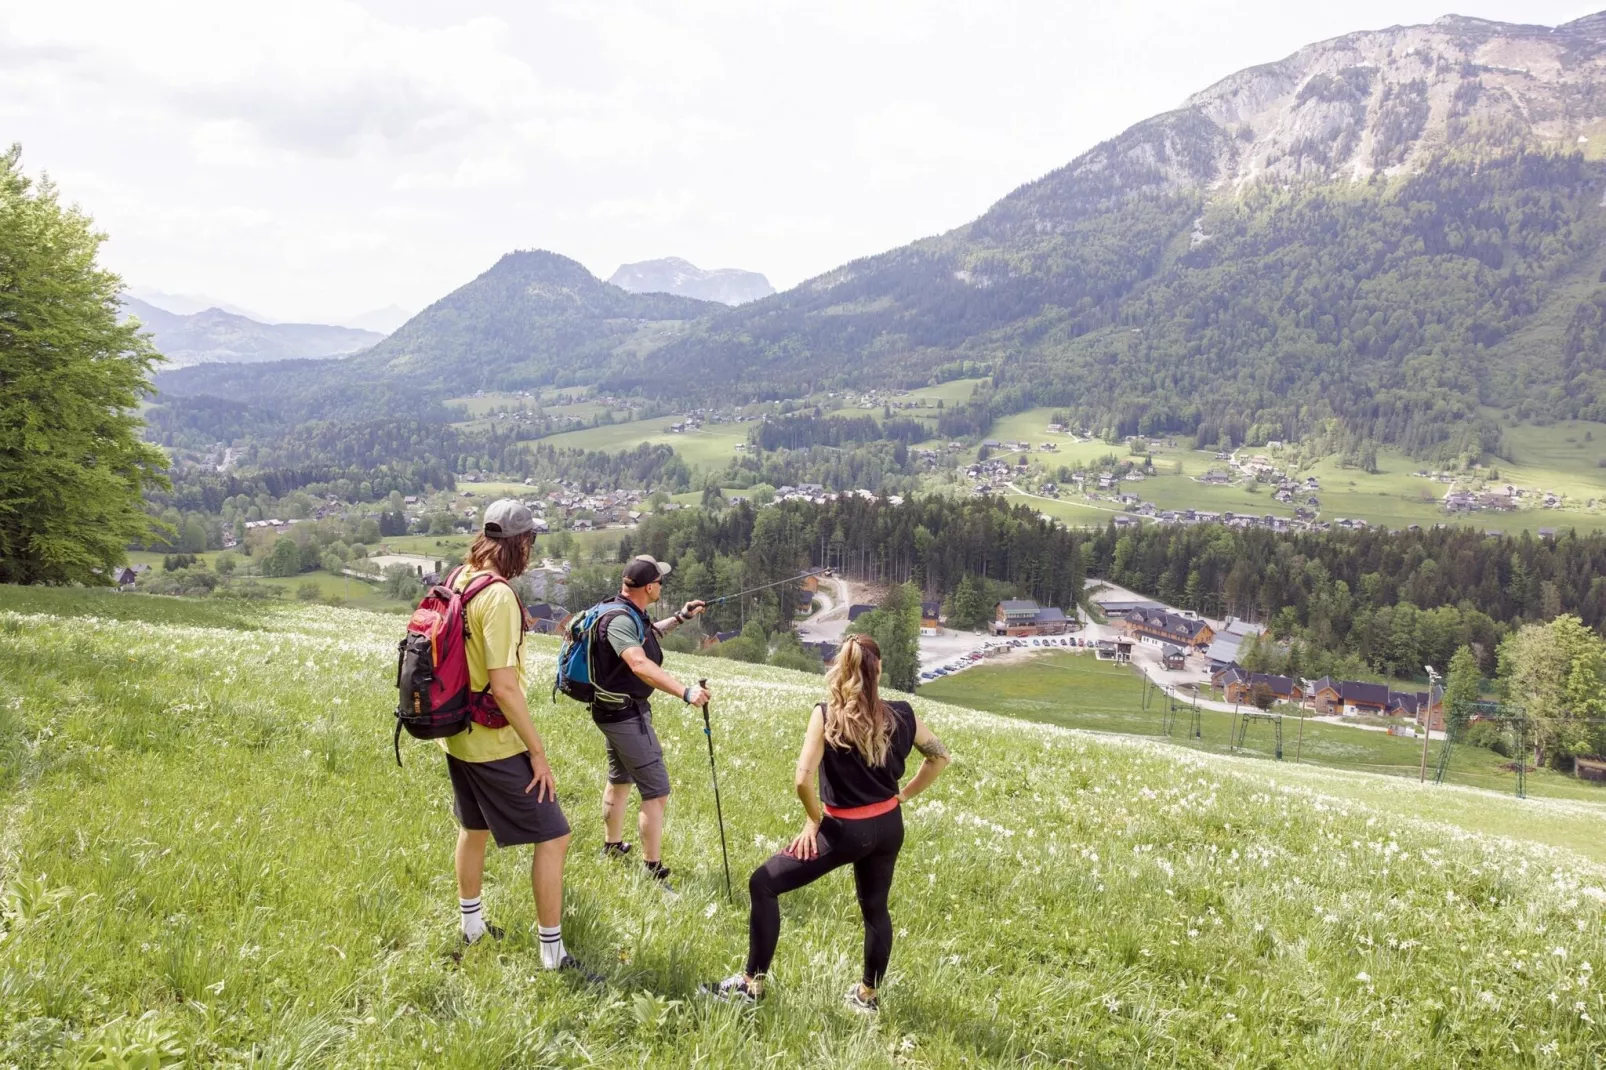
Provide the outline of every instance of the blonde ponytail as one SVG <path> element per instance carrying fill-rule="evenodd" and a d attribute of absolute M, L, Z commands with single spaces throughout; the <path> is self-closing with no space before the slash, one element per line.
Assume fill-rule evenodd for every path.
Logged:
<path fill-rule="evenodd" d="M 881 664 L 879 647 L 871 637 L 863 635 L 850 635 L 844 641 L 827 675 L 828 698 L 825 737 L 827 744 L 842 749 L 854 749 L 871 766 L 884 766 L 891 744 L 892 720 L 878 693 Z"/>

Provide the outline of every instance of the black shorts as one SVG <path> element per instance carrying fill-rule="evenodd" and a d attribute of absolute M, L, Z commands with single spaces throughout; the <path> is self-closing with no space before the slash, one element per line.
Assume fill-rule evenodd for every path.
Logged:
<path fill-rule="evenodd" d="M 670 783 L 661 745 L 653 726 L 650 705 L 643 701 L 638 715 L 624 720 L 596 723 L 605 738 L 608 767 L 607 778 L 609 783 L 615 785 L 635 784 L 643 802 L 670 795 Z"/>
<path fill-rule="evenodd" d="M 532 772 L 528 753 L 488 762 L 466 762 L 448 754 L 446 760 L 454 796 L 453 811 L 461 827 L 471 831 L 490 830 L 499 847 L 539 843 L 569 834 L 570 827 L 557 800 L 549 796 L 539 802 L 535 792 L 526 793 L 524 789 L 530 783 Z"/>

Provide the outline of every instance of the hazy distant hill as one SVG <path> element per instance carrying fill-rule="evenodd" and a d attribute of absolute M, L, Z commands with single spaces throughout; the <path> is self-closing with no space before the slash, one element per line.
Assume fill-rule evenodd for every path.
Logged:
<path fill-rule="evenodd" d="M 214 308 L 263 323 L 276 322 L 273 318 L 244 307 L 204 294 L 177 294 L 150 287 L 130 286 L 126 292 L 127 296 L 136 298 L 165 312 L 183 315 L 193 314 Z"/>
<path fill-rule="evenodd" d="M 566 385 L 593 382 L 624 355 L 647 351 L 678 335 L 693 320 L 723 306 L 666 294 L 632 294 L 598 279 L 576 261 L 547 251 L 518 251 L 504 255 L 485 272 L 420 312 L 380 343 L 360 355 L 343 360 L 244 367 L 207 366 L 162 373 L 159 388 L 172 395 L 207 394 L 243 402 L 268 403 L 292 416 L 383 415 L 396 405 L 409 412 L 425 411 L 440 398 L 482 389 L 510 389 L 546 384 Z"/>
<path fill-rule="evenodd" d="M 759 273 L 737 269 L 701 269 L 681 258 L 670 257 L 622 265 L 607 281 L 632 293 L 662 292 L 735 306 L 768 296 L 775 292 L 765 276 Z"/>
<path fill-rule="evenodd" d="M 217 362 L 245 363 L 334 356 L 354 352 L 380 341 L 385 336 L 375 332 L 343 327 L 309 324 L 265 324 L 215 308 L 188 315 L 172 313 L 125 294 L 123 304 L 125 317 L 136 317 L 152 333 L 156 347 L 168 358 L 171 367 Z"/>

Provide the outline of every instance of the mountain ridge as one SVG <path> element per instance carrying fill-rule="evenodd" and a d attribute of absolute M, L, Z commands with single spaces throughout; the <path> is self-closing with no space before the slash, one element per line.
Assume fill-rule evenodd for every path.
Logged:
<path fill-rule="evenodd" d="M 188 314 L 171 312 L 126 294 L 122 299 L 122 319 L 136 318 L 151 332 L 153 343 L 174 368 L 207 363 L 244 363 L 307 359 L 347 354 L 370 346 L 385 337 L 375 332 L 333 325 L 287 323 L 267 324 L 215 307 Z"/>
<path fill-rule="evenodd" d="M 574 385 L 594 381 L 620 350 L 651 349 L 686 325 L 725 306 L 667 294 L 632 294 L 598 279 L 576 260 L 545 250 L 515 250 L 500 257 L 490 268 L 418 312 L 392 334 L 360 353 L 344 359 L 259 365 L 248 368 L 193 367 L 158 374 L 157 386 L 172 396 L 209 395 L 239 402 L 270 404 L 295 418 L 370 418 L 393 414 L 436 413 L 439 399 L 478 390 L 519 389 L 542 385 Z"/>
<path fill-rule="evenodd" d="M 621 265 L 607 281 L 632 293 L 663 292 L 736 306 L 771 295 L 776 292 L 762 273 L 738 269 L 702 269 L 679 257 L 668 257 Z"/>
<path fill-rule="evenodd" d="M 1570 323 L 1564 338 L 1547 333 L 1517 366 L 1491 358 L 1503 337 L 1522 328 L 1606 240 L 1606 12 L 1550 28 L 1449 17 L 1424 25 L 1361 31 L 1303 47 L 1277 61 L 1237 71 L 1004 195 L 977 218 L 945 233 L 844 264 L 786 291 L 731 309 L 663 295 L 628 295 L 558 254 L 514 253 L 350 364 L 428 390 L 590 382 L 609 390 L 691 400 L 777 398 L 846 385 L 916 386 L 981 366 L 992 373 L 976 407 L 949 409 L 939 434 L 975 433 L 996 413 L 1037 405 L 1063 406 L 1077 423 L 1111 433 L 1187 433 L 1208 444 L 1333 431 L 1429 450 L 1480 453 L 1492 440 L 1477 414 L 1487 406 L 1540 415 L 1606 414 L 1606 314 L 1606 290 L 1549 317 Z M 208 378 L 245 399 L 263 386 L 181 373 L 172 383 L 194 391 Z"/>

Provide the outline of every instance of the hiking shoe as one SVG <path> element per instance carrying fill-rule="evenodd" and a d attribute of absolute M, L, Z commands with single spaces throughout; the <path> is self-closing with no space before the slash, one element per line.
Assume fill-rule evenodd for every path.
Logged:
<path fill-rule="evenodd" d="M 470 946 L 487 937 L 494 941 L 502 940 L 505 931 L 497 925 L 487 924 L 480 936 L 475 937 L 471 939 L 467 934 L 460 934 L 463 944 Z"/>
<path fill-rule="evenodd" d="M 626 858 L 631 852 L 632 846 L 629 842 L 622 841 L 618 842 L 604 842 L 601 854 L 603 858 Z"/>
<path fill-rule="evenodd" d="M 879 1008 L 878 996 L 872 996 L 867 999 L 863 997 L 861 983 L 855 982 L 846 993 L 844 997 L 844 1003 L 849 1009 L 862 1014 L 873 1014 L 878 1012 Z"/>
<path fill-rule="evenodd" d="M 742 973 L 737 973 L 723 980 L 699 985 L 698 993 L 726 1002 L 747 1005 L 756 1005 L 762 998 L 762 990 L 755 991 Z"/>
<path fill-rule="evenodd" d="M 603 985 L 606 979 L 602 975 L 589 970 L 570 954 L 565 953 L 559 963 L 558 970 L 573 972 L 586 982 L 595 985 Z"/>
<path fill-rule="evenodd" d="M 645 863 L 645 868 L 649 876 L 658 881 L 663 883 L 666 889 L 672 887 L 668 884 L 671 873 L 671 869 L 661 863 Z"/>

